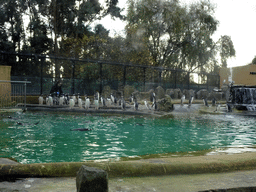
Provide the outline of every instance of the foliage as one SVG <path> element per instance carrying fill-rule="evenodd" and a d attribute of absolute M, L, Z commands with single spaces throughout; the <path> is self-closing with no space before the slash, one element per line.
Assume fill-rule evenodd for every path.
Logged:
<path fill-rule="evenodd" d="M 222 57 L 222 62 L 235 54 L 234 48 L 231 39 L 226 38 L 225 39 L 220 50 L 212 38 L 212 36 L 217 29 L 218 22 L 214 17 L 214 6 L 208 1 L 203 1 L 187 6 L 183 6 L 176 0 L 166 1 L 168 0 L 129 0 L 126 31 L 127 37 L 127 41 L 130 42 L 129 46 L 134 52 L 143 50 L 144 52 L 148 52 L 148 58 L 150 58 L 150 64 L 154 66 L 158 66 L 188 70 L 192 72 L 194 71 L 209 72 L 214 70 L 217 63 L 216 54 L 219 50 Z"/>
<path fill-rule="evenodd" d="M 256 64 L 256 55 L 252 61 L 252 64 Z"/>

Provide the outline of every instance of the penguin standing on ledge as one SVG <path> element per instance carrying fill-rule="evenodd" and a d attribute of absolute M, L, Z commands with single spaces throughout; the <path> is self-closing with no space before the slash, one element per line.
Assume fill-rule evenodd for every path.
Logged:
<path fill-rule="evenodd" d="M 153 104 L 152 105 L 152 109 L 157 110 L 157 106 L 155 94 L 153 91 L 152 98 Z"/>
<path fill-rule="evenodd" d="M 126 106 L 125 101 L 122 95 L 121 97 L 121 109 L 124 110 L 125 110 Z"/>
<path fill-rule="evenodd" d="M 190 108 L 192 104 L 194 97 L 192 95 L 189 100 L 188 108 L 189 107 Z"/>
<path fill-rule="evenodd" d="M 181 106 L 185 105 L 184 104 L 185 99 L 185 95 L 184 94 L 181 98 Z"/>
<path fill-rule="evenodd" d="M 134 95 L 134 110 L 136 110 L 137 112 L 138 108 L 138 104 L 137 99 Z"/>

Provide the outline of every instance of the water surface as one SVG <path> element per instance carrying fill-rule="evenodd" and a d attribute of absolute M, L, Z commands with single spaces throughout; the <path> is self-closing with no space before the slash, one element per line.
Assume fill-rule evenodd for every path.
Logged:
<path fill-rule="evenodd" d="M 64 162 L 74 162 L 90 160 L 106 160 L 104 159 L 136 156 L 150 154 L 197 151 L 201 150 L 210 149 L 246 147 L 253 147 L 256 143 L 256 133 L 255 129 L 256 121 L 255 117 L 248 117 L 228 115 L 180 115 L 170 119 L 162 119 L 151 117 L 117 116 L 94 116 L 82 114 L 71 114 L 45 113 L 41 112 L 37 113 L 26 112 L 12 114 L 11 117 L 5 116 L 1 117 L 0 122 L 0 157 L 12 157 L 23 163 Z M 70 131 L 77 128 L 84 128 L 93 129 L 90 131 Z"/>

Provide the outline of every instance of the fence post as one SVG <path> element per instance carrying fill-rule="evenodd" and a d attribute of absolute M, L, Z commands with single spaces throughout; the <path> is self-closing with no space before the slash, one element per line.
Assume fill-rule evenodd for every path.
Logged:
<path fill-rule="evenodd" d="M 40 77 L 41 76 L 40 81 L 41 91 L 40 89 L 41 94 L 40 92 L 41 96 L 43 93 L 43 67 L 44 59 L 46 58 L 42 57 L 41 56 L 41 63 L 40 61 L 41 65 Z"/>
<path fill-rule="evenodd" d="M 101 95 L 103 87 L 103 82 L 102 75 L 103 77 L 102 70 L 102 63 L 99 63 L 100 69 L 100 91 L 99 91 Z"/>
<path fill-rule="evenodd" d="M 162 80 L 161 76 L 162 72 L 162 69 L 159 69 L 159 84 L 158 82 L 159 85 L 157 86 L 161 86 Z"/>
<path fill-rule="evenodd" d="M 187 81 L 188 85 L 188 91 L 190 88 L 190 72 L 187 73 L 188 78 L 187 80 L 188 82 Z"/>
<path fill-rule="evenodd" d="M 124 70 L 123 73 L 123 86 L 127 85 L 126 84 L 126 65 L 124 65 L 123 70 Z"/>
<path fill-rule="evenodd" d="M 74 81 L 75 71 L 75 62 L 76 61 L 72 60 L 72 83 L 71 94 L 74 94 L 75 92 L 75 85 Z"/>
<path fill-rule="evenodd" d="M 144 86 L 144 91 L 146 91 L 146 85 L 145 87 L 146 77 L 146 73 L 145 75 L 146 71 L 146 69 L 147 68 L 143 67 L 143 72 Z"/>

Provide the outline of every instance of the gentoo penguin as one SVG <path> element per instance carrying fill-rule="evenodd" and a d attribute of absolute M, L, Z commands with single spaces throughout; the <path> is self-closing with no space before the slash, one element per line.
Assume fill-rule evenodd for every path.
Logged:
<path fill-rule="evenodd" d="M 205 98 L 203 97 L 204 106 L 205 106 L 209 107 L 208 103 L 207 98 Z"/>
<path fill-rule="evenodd" d="M 70 109 L 73 109 L 75 105 L 75 102 L 72 96 L 69 101 L 69 105 Z"/>
<path fill-rule="evenodd" d="M 189 107 L 191 107 L 194 97 L 195 96 L 191 96 L 189 100 L 188 108 Z"/>
<path fill-rule="evenodd" d="M 185 105 L 184 104 L 185 99 L 185 95 L 184 94 L 181 98 L 181 106 Z"/>
<path fill-rule="evenodd" d="M 86 95 L 85 100 L 85 109 L 89 109 L 90 105 L 90 100 Z"/>
<path fill-rule="evenodd" d="M 152 109 L 156 110 L 157 108 L 157 106 L 155 94 L 154 92 L 152 96 L 154 96 L 152 98 L 153 104 L 152 105 Z"/>
<path fill-rule="evenodd" d="M 59 105 L 62 106 L 64 103 L 64 96 L 63 93 L 60 97 L 59 101 Z"/>
<path fill-rule="evenodd" d="M 136 110 L 137 112 L 138 108 L 138 104 L 137 99 L 134 95 L 134 110 Z"/>
<path fill-rule="evenodd" d="M 146 109 L 150 110 L 150 108 L 148 103 L 145 99 L 144 102 L 144 103 L 146 107 Z"/>
<path fill-rule="evenodd" d="M 80 96 L 78 96 L 78 106 L 79 108 L 83 108 L 82 105 L 82 100 Z"/>
<path fill-rule="evenodd" d="M 43 99 L 44 101 L 43 96 L 42 94 L 41 96 L 39 96 L 38 100 L 39 98 L 39 105 L 43 105 Z"/>
<path fill-rule="evenodd" d="M 98 110 L 99 108 L 99 98 L 100 100 L 99 92 L 96 92 L 94 100 L 95 109 Z"/>
<path fill-rule="evenodd" d="M 121 98 L 121 109 L 125 110 L 126 106 L 125 101 L 122 95 Z"/>

